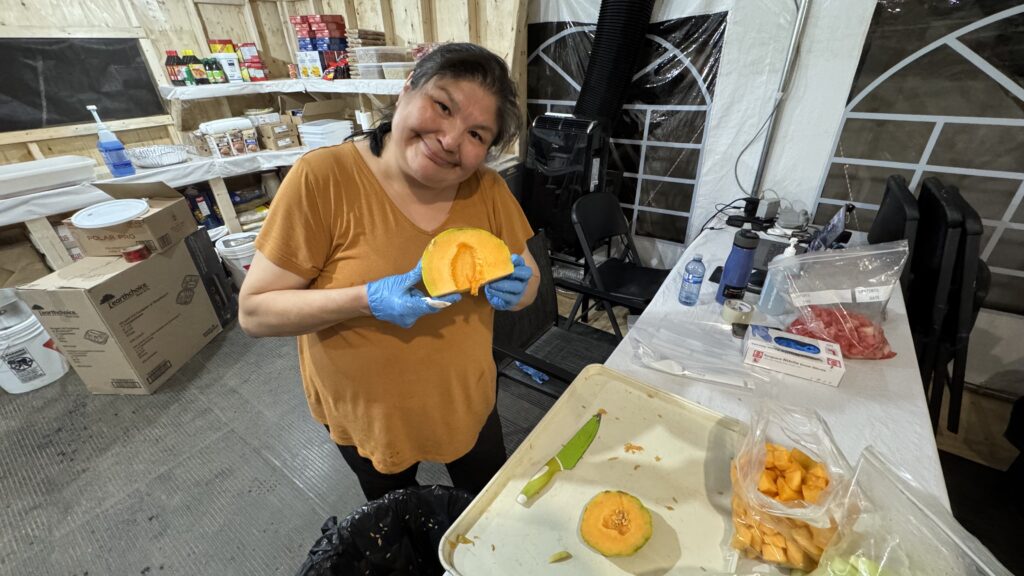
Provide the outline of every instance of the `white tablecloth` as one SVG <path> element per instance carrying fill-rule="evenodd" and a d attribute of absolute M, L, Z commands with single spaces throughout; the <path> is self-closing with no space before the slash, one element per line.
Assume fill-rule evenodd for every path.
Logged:
<path fill-rule="evenodd" d="M 761 398 L 770 398 L 786 404 L 815 408 L 828 423 L 839 446 L 853 465 L 864 448 L 872 444 L 887 460 L 909 472 L 916 483 L 948 506 L 947 494 L 918 369 L 901 291 L 894 290 L 883 329 L 897 357 L 887 360 L 847 360 L 847 372 L 837 388 L 792 378 L 783 378 L 750 390 L 695 381 L 657 371 L 637 362 L 630 338 L 624 339 L 605 363 L 609 367 L 724 414 L 746 421 Z M 726 260 L 736 228 L 704 232 L 690 245 L 649 306 L 634 324 L 639 333 L 669 330 L 676 332 L 718 329 L 704 322 L 720 317 L 720 306 L 713 300 L 717 285 L 705 281 L 698 306 L 684 307 L 677 300 L 682 267 L 696 254 L 703 254 L 708 276 Z M 731 353 L 720 355 L 723 363 L 739 366 L 743 359 Z"/>

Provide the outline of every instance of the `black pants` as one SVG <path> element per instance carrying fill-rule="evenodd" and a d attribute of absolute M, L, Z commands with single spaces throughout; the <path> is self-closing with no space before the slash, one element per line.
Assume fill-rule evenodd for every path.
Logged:
<path fill-rule="evenodd" d="M 480 432 L 476 443 L 468 453 L 445 465 L 455 487 L 477 494 L 502 466 L 507 458 L 500 420 L 495 406 Z M 362 490 L 368 501 L 375 500 L 394 490 L 417 486 L 416 476 L 418 467 L 417 463 L 402 471 L 394 474 L 385 474 L 376 470 L 370 460 L 359 455 L 355 446 L 338 445 L 341 454 L 358 479 Z"/>

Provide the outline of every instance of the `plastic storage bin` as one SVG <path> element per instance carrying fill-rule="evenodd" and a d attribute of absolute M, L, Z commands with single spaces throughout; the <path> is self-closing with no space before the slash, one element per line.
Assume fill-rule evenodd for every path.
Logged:
<path fill-rule="evenodd" d="M 362 79 L 384 79 L 385 77 L 381 64 L 374 63 L 372 64 L 355 64 L 358 73 L 358 77 Z"/>
<path fill-rule="evenodd" d="M 88 157 L 67 155 L 33 161 L 4 165 L 0 165 L 0 198 L 19 196 L 41 191 L 71 186 L 94 180 L 96 161 Z"/>
<path fill-rule="evenodd" d="M 403 62 L 412 60 L 408 49 L 402 47 L 388 46 L 371 47 L 353 48 L 349 51 L 355 56 L 355 61 L 361 64 L 392 62 Z"/>
<path fill-rule="evenodd" d="M 396 62 L 392 63 L 380 63 L 385 79 L 402 80 L 406 79 L 413 70 L 416 64 L 412 62 Z"/>

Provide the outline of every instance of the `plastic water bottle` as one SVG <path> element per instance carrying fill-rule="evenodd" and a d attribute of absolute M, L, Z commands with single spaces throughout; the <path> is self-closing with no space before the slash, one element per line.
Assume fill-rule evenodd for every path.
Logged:
<path fill-rule="evenodd" d="M 123 145 L 113 132 L 109 130 L 99 118 L 96 106 L 90 105 L 86 107 L 92 114 L 97 123 L 98 135 L 97 147 L 101 154 L 108 169 L 114 177 L 130 176 L 135 174 L 135 168 L 127 154 Z"/>
<path fill-rule="evenodd" d="M 678 299 L 680 303 L 686 306 L 693 306 L 697 303 L 706 270 L 702 255 L 697 254 L 684 268 Z"/>
<path fill-rule="evenodd" d="M 779 289 L 781 284 L 786 281 L 784 268 L 793 265 L 789 263 L 782 262 L 796 255 L 796 245 L 799 240 L 792 238 L 788 247 L 770 262 L 778 265 L 770 267 L 763 287 L 758 306 L 763 313 L 770 316 L 778 316 L 784 313 L 787 307 L 787 302 L 784 296 L 785 291 Z"/>
<path fill-rule="evenodd" d="M 726 299 L 742 299 L 745 293 L 747 284 L 753 268 L 753 257 L 759 241 L 759 237 L 754 231 L 742 229 L 735 234 L 733 246 L 724 266 L 722 276 L 716 296 L 716 301 L 722 305 Z"/>

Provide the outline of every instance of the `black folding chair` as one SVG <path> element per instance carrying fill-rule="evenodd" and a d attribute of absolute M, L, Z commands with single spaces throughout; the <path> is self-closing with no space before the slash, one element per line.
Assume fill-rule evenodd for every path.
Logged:
<path fill-rule="evenodd" d="M 969 339 L 981 307 L 988 292 L 991 278 L 987 265 L 980 259 L 980 245 L 983 228 L 981 218 L 954 186 L 945 188 L 954 200 L 963 218 L 962 230 L 957 248 L 949 296 L 949 305 L 939 342 L 930 398 L 930 409 L 933 425 L 937 429 L 945 387 L 950 389 L 950 397 L 947 413 L 947 430 L 957 434 L 963 397 Z M 952 375 L 949 370 L 952 361 Z"/>
<path fill-rule="evenodd" d="M 920 217 L 916 239 L 914 258 L 911 262 L 911 288 L 908 292 L 907 310 L 923 385 L 928 388 L 934 370 L 939 343 L 949 303 L 950 288 L 963 221 L 960 205 L 951 192 L 944 187 L 938 179 L 932 177 L 925 179 L 918 200 Z"/>
<path fill-rule="evenodd" d="M 584 282 L 597 291 L 596 299 L 606 311 L 616 336 L 621 339 L 622 335 L 612 309 L 613 304 L 623 306 L 635 313 L 642 312 L 653 298 L 670 271 L 642 266 L 629 229 L 629 225 L 616 196 L 607 192 L 585 194 L 573 204 L 571 218 L 584 254 L 586 265 Z M 598 264 L 594 256 L 595 249 L 607 244 L 609 257 Z M 581 294 L 575 302 L 568 321 L 573 322 L 585 295 Z M 611 250 L 614 239 L 622 242 L 622 255 L 611 257 Z"/>
<path fill-rule="evenodd" d="M 495 312 L 493 348 L 500 373 L 552 397 L 558 397 L 585 366 L 595 363 L 602 363 L 611 355 L 618 343 L 615 336 L 582 324 L 573 332 L 559 326 L 557 298 L 545 234 L 541 231 L 526 243 L 537 264 L 540 281 L 537 298 L 530 306 L 515 312 Z M 536 382 L 530 376 L 514 366 L 515 359 L 548 375 L 551 379 L 543 383 Z"/>
<path fill-rule="evenodd" d="M 908 188 L 906 179 L 898 175 L 892 175 L 887 180 L 885 191 L 877 213 L 868 234 L 868 244 L 876 244 L 904 239 L 908 240 L 908 257 L 901 276 L 901 287 L 906 301 L 907 291 L 910 285 L 911 269 L 920 214 L 917 200 Z"/>

